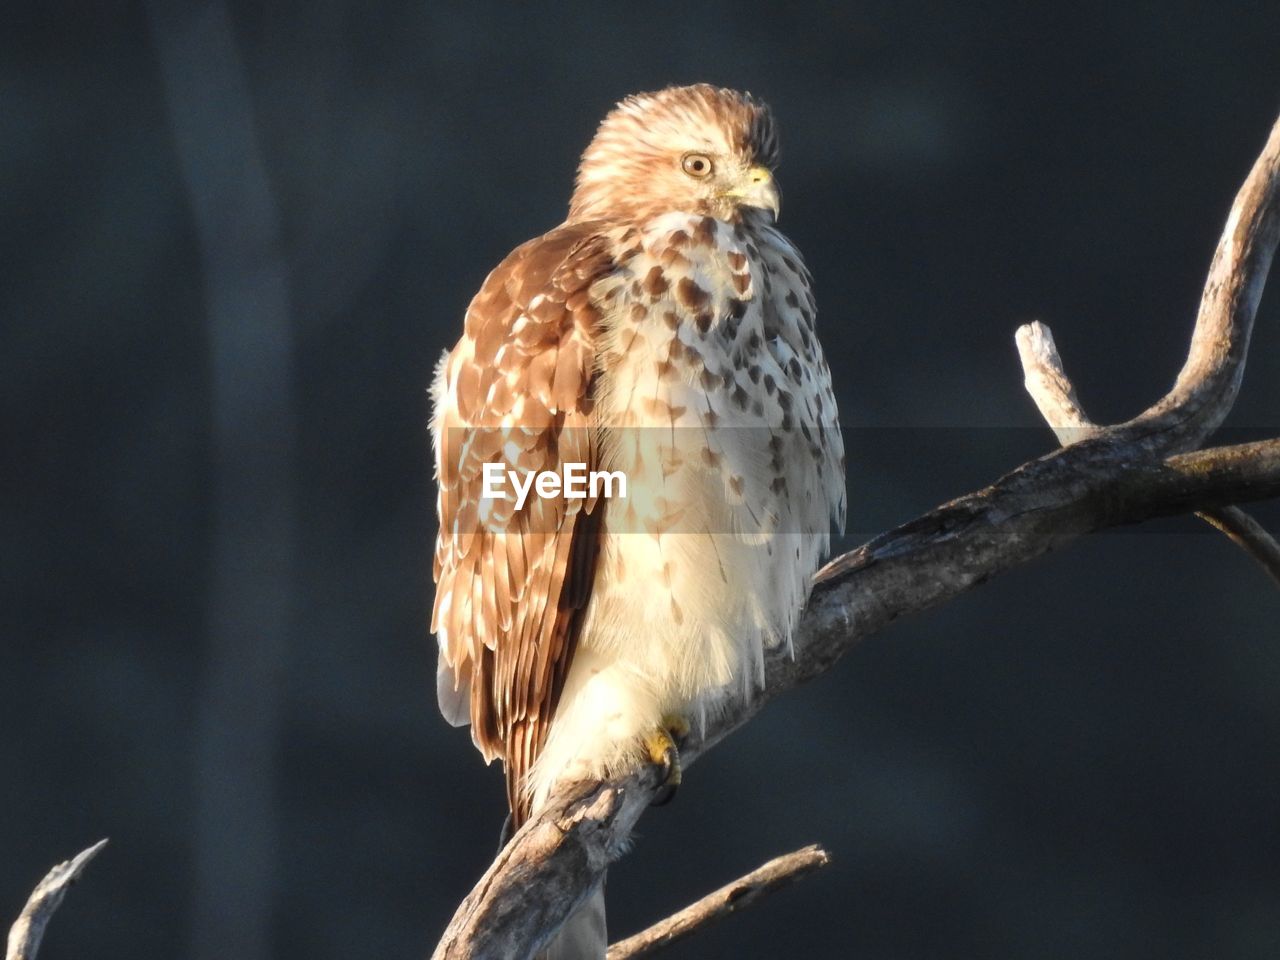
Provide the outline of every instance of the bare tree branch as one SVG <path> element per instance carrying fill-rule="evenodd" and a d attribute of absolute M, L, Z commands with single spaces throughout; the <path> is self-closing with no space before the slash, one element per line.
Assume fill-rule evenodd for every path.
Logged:
<path fill-rule="evenodd" d="M 643 931 L 610 946 L 606 960 L 630 960 L 651 955 L 716 921 L 731 914 L 816 869 L 830 864 L 830 855 L 819 845 L 811 845 L 774 859 L 736 880 L 720 888 Z"/>
<path fill-rule="evenodd" d="M 1278 120 L 1235 199 L 1209 269 L 1187 359 L 1171 391 L 1148 410 L 1114 432 L 1124 439 L 1134 433 L 1152 453 L 1164 453 L 1198 447 L 1223 421 L 1233 405 L 1241 382 L 1256 312 L 1280 234 L 1280 124 Z"/>
<path fill-rule="evenodd" d="M 700 736 L 696 730 L 680 753 L 685 767 L 750 718 L 769 701 L 825 671 L 855 644 L 903 615 L 931 608 L 1011 567 L 1017 566 L 1091 531 L 1211 506 L 1280 496 L 1280 439 L 1177 455 L 1161 462 L 1129 464 L 1104 458 L 1081 443 L 1025 465 L 989 487 L 942 506 L 832 562 L 820 573 L 800 627 L 794 661 L 778 648 L 767 656 L 765 689 L 751 700 L 731 700 Z M 514 836 L 456 912 L 433 956 L 437 958 L 529 958 L 549 939 L 600 880 L 606 867 L 623 852 L 632 828 L 657 793 L 658 777 L 654 767 L 645 767 L 628 776 L 564 790 Z"/>
<path fill-rule="evenodd" d="M 766 655 L 766 687 L 751 698 L 730 697 L 704 731 L 695 731 L 680 753 L 685 766 L 753 716 L 765 703 L 824 671 L 857 643 L 899 617 L 929 609 L 994 576 L 1093 531 L 1152 518 L 1280 496 L 1280 439 L 1193 452 L 1226 417 L 1238 391 L 1256 310 L 1280 232 L 1280 125 L 1278 121 L 1236 199 L 1211 265 L 1186 363 L 1169 393 L 1142 414 L 1119 426 L 1097 429 L 1079 441 L 1019 467 L 987 487 L 943 505 L 831 562 L 819 574 L 797 633 L 794 660 L 779 648 Z M 539 949 L 599 882 L 606 866 L 624 851 L 632 827 L 657 791 L 656 771 L 648 767 L 610 781 L 564 788 L 514 836 L 456 912 L 434 954 L 435 958 L 528 958 Z M 1070 389 L 1058 389 L 1060 413 L 1086 420 Z M 1048 352 L 1051 341 L 1033 348 Z"/>
<path fill-rule="evenodd" d="M 79 877 L 90 861 L 104 848 L 108 841 L 104 838 L 81 852 L 70 860 L 56 864 L 35 887 L 21 913 L 10 929 L 7 944 L 6 960 L 35 960 L 48 922 L 61 903 L 68 889 Z"/>
<path fill-rule="evenodd" d="M 1199 511 L 1197 515 L 1223 533 L 1258 562 L 1276 583 L 1280 586 L 1280 543 L 1252 516 L 1235 505 Z"/>
<path fill-rule="evenodd" d="M 1093 435 L 1100 430 L 1085 413 L 1079 401 L 1074 387 L 1065 370 L 1050 328 L 1038 320 L 1020 327 L 1016 332 L 1015 339 L 1024 373 L 1024 385 L 1046 422 L 1054 432 L 1061 444 L 1065 446 Z"/>
<path fill-rule="evenodd" d="M 1098 433 L 1103 429 L 1090 420 L 1079 403 L 1075 390 L 1065 371 L 1050 329 L 1037 320 L 1018 329 L 1016 339 L 1024 371 L 1026 387 L 1044 418 L 1064 446 Z M 1260 564 L 1275 581 L 1280 585 L 1280 546 L 1259 522 L 1235 505 L 1198 511 L 1197 515 L 1229 538 Z"/>

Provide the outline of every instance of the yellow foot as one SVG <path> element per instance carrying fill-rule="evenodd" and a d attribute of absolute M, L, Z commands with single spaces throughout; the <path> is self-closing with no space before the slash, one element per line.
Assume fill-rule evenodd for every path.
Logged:
<path fill-rule="evenodd" d="M 663 777 L 660 790 L 652 802 L 652 806 L 660 806 L 670 802 L 674 797 L 682 780 L 682 772 L 679 753 L 679 748 L 689 734 L 690 728 L 686 718 L 669 715 L 663 718 L 662 724 L 645 737 L 644 743 L 651 762 L 660 767 Z"/>
<path fill-rule="evenodd" d="M 662 725 L 676 744 L 677 748 L 682 748 L 689 735 L 691 729 L 688 720 L 682 716 L 668 714 L 663 717 Z"/>

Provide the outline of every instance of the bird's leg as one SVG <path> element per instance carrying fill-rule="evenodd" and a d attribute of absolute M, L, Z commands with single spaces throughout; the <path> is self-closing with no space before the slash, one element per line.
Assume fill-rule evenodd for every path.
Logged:
<path fill-rule="evenodd" d="M 659 792 L 652 802 L 652 806 L 660 806 L 670 802 L 674 797 L 682 780 L 682 772 L 679 750 L 690 732 L 690 726 L 685 718 L 675 715 L 666 715 L 659 726 L 648 734 L 644 741 L 650 760 L 662 770 L 663 778 Z"/>

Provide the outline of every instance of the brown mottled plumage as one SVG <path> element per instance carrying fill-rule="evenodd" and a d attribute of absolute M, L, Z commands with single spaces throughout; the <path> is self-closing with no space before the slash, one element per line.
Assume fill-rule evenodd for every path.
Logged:
<path fill-rule="evenodd" d="M 441 362 L 433 389 L 440 526 L 435 558 L 436 597 L 432 624 L 440 643 L 438 690 L 442 710 L 453 723 L 468 723 L 485 759 L 503 758 L 513 819 L 517 827 L 559 781 L 614 773 L 639 761 L 642 739 L 668 716 L 703 717 L 730 690 L 749 690 L 762 679 L 763 649 L 789 640 L 812 575 L 844 510 L 843 451 L 829 375 L 816 335 L 809 276 L 796 249 L 773 227 L 780 199 L 771 174 L 778 149 L 769 109 L 746 94 L 698 84 L 628 98 L 607 116 L 584 154 L 566 223 L 517 249 L 491 273 L 468 309 L 462 338 Z M 629 480 L 626 500 L 531 497 L 523 507 L 481 495 L 486 462 L 523 472 L 561 469 L 568 462 L 624 472 Z M 603 914 L 585 946 L 568 947 L 557 956 L 598 956 Z"/>
<path fill-rule="evenodd" d="M 574 501 L 533 499 L 517 514 L 513 500 L 494 501 L 486 517 L 480 516 L 483 463 L 500 460 L 519 470 L 555 469 L 562 461 L 595 462 L 590 439 L 591 386 L 600 313 L 585 291 L 614 267 L 603 238 L 589 225 L 567 225 L 519 247 L 490 275 L 466 312 L 463 338 L 440 367 L 452 404 L 437 407 L 435 429 L 441 526 L 435 553 L 436 600 L 431 628 L 457 646 L 442 647 L 441 704 L 454 692 L 469 691 L 467 714 L 450 714 L 450 720 L 472 723 L 474 739 L 486 760 L 503 757 L 508 772 L 509 802 L 518 822 L 528 809 L 519 789 L 545 738 L 589 590 L 598 546 L 599 513 Z M 454 600 L 456 586 L 472 594 L 469 604 Z"/>

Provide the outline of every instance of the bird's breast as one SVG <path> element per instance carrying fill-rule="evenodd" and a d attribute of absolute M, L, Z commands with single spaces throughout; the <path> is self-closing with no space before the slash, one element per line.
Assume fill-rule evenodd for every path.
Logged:
<path fill-rule="evenodd" d="M 641 659 L 636 668 L 671 678 L 670 686 L 691 697 L 716 686 L 759 679 L 764 646 L 789 639 L 810 578 L 828 542 L 829 506 L 821 475 L 830 458 L 829 431 L 822 422 L 816 396 L 827 373 L 815 340 L 801 328 L 812 301 L 798 254 L 778 235 L 758 233 L 714 220 L 680 213 L 619 236 L 619 270 L 592 288 L 604 318 L 596 408 L 601 466 L 626 476 L 627 497 L 607 502 L 601 553 L 583 642 Z"/>

